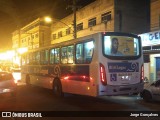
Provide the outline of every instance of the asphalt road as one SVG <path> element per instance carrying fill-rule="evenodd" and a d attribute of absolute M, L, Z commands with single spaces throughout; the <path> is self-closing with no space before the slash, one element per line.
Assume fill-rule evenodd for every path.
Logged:
<path fill-rule="evenodd" d="M 5 111 L 10 112 L 24 113 L 33 112 L 40 113 L 42 116 L 42 118 L 23 118 L 24 119 L 28 120 L 32 119 L 39 120 L 44 119 L 42 120 L 54 119 L 52 120 L 59 119 L 63 119 L 68 120 L 77 119 L 81 120 L 80 118 L 86 119 L 86 120 L 90 119 L 94 120 L 99 118 L 104 119 L 111 117 L 110 119 L 127 119 L 125 120 L 132 119 L 130 120 L 138 119 L 143 120 L 151 119 L 155 120 L 156 119 L 160 119 L 160 117 L 139 117 L 134 117 L 128 116 L 129 114 L 138 112 L 138 114 L 147 112 L 150 113 L 154 113 L 154 111 L 160 111 L 160 102 L 155 102 L 147 103 L 142 100 L 139 96 L 104 96 L 97 98 L 85 96 L 66 94 L 64 98 L 58 98 L 54 97 L 51 90 L 41 88 L 32 86 L 28 87 L 24 84 L 18 86 L 17 96 L 15 97 L 11 97 L 10 94 L 2 95 L 0 95 L 0 109 L 1 113 Z M 5 118 L 3 117 L 2 120 L 12 119 L 13 120 L 20 120 L 23 119 L 19 117 Z M 123 118 L 118 118 L 121 117 Z"/>

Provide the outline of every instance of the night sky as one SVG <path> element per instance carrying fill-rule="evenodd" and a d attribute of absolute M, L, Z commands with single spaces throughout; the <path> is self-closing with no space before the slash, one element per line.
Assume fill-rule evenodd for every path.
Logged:
<path fill-rule="evenodd" d="M 4 50 L 6 48 L 11 48 L 12 46 L 12 32 L 13 32 L 17 29 L 22 27 L 26 25 L 39 17 L 42 17 L 48 15 L 53 17 L 57 19 L 60 19 L 72 13 L 72 9 L 71 8 L 67 8 L 68 5 L 72 5 L 72 0 L 0 0 L 0 51 Z M 82 7 L 96 0 L 77 0 L 77 5 L 81 7 Z"/>

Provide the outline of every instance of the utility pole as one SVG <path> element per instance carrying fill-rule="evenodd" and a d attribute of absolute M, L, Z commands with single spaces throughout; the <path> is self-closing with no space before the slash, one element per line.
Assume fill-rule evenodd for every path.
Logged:
<path fill-rule="evenodd" d="M 76 4 L 76 0 L 73 0 L 73 5 L 69 5 L 68 7 L 71 7 L 73 11 L 74 18 L 73 23 L 74 30 L 73 35 L 75 40 L 77 37 L 77 33 L 76 20 L 76 10 L 78 7 Z"/>
<path fill-rule="evenodd" d="M 74 20 L 74 38 L 76 39 L 77 38 L 77 34 L 76 21 L 76 0 L 73 0 L 73 8 Z"/>

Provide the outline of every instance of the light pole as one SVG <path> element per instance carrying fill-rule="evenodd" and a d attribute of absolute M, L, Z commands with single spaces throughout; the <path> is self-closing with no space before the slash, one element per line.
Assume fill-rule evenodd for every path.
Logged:
<path fill-rule="evenodd" d="M 76 0 L 73 0 L 73 7 L 74 19 L 74 38 L 76 39 L 77 38 L 77 34 L 76 21 Z"/>

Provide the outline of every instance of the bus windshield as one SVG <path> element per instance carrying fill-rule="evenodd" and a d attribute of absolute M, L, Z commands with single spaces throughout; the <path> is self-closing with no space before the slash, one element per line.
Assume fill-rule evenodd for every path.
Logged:
<path fill-rule="evenodd" d="M 140 55 L 140 43 L 138 38 L 136 38 L 128 36 L 112 36 L 108 35 L 110 36 L 105 35 L 104 37 L 103 35 L 103 52 L 105 56 L 118 56 L 122 57 L 123 55 L 123 57 L 127 56 L 128 57 L 133 56 L 133 57 L 135 56 L 136 57 Z"/>

